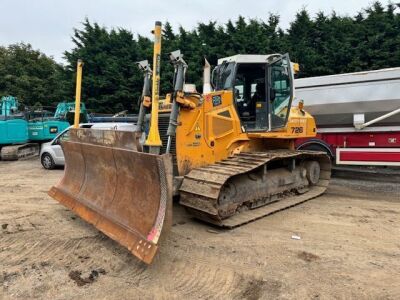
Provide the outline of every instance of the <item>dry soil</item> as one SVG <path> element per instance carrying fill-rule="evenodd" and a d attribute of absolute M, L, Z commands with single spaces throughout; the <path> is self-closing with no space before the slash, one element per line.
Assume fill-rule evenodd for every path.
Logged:
<path fill-rule="evenodd" d="M 400 184 L 360 180 L 334 179 L 325 195 L 303 204 L 230 231 L 223 231 L 192 219 L 176 204 L 174 210 L 175 223 L 151 267 L 141 263 L 126 250 L 47 196 L 47 190 L 62 177 L 63 170 L 45 171 L 37 160 L 14 162 L 0 162 L 0 299 L 18 298 L 71 299 L 261 299 L 400 299 Z M 299 236 L 300 240 L 292 239 L 293 234 Z"/>

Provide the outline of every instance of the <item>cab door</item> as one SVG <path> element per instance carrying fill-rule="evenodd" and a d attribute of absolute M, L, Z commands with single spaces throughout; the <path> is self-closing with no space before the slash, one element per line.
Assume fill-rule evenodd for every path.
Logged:
<path fill-rule="evenodd" d="M 268 86 L 267 90 L 269 109 L 268 119 L 270 130 L 284 127 L 286 126 L 290 110 L 294 92 L 293 83 L 293 75 L 291 67 L 289 55 L 287 53 L 277 60 L 268 65 Z"/>

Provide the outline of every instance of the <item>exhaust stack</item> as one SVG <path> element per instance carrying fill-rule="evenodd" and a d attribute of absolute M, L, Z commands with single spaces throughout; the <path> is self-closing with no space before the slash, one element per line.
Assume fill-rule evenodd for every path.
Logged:
<path fill-rule="evenodd" d="M 209 93 L 213 91 L 211 84 L 211 66 L 207 60 L 208 59 L 205 59 L 205 63 L 203 71 L 203 94 Z"/>

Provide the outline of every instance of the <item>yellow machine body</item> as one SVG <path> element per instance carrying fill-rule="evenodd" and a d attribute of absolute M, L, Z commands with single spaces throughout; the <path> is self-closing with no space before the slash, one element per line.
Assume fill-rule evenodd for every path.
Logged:
<path fill-rule="evenodd" d="M 138 62 L 144 72 L 144 84 L 138 120 L 138 132 L 76 128 L 70 130 L 70 139 L 62 142 L 65 158 L 65 176 L 49 191 L 49 195 L 73 211 L 82 218 L 125 247 L 134 255 L 146 263 L 151 263 L 162 239 L 171 226 L 173 195 L 180 195 L 179 203 L 192 215 L 207 222 L 226 228 L 233 228 L 316 197 L 325 191 L 329 183 L 331 165 L 329 157 L 323 152 L 296 151 L 294 144 L 295 139 L 316 136 L 316 125 L 313 117 L 303 110 L 303 103 L 297 107 L 291 107 L 294 94 L 293 79 L 293 66 L 287 54 L 259 55 L 239 55 L 221 59 L 214 71 L 213 89 L 203 95 L 185 88 L 185 77 L 187 66 L 180 51 L 170 52 L 170 59 L 175 68 L 172 93 L 159 100 L 161 33 L 161 23 L 156 21 L 154 50 L 153 73 L 146 61 Z M 77 104 L 80 100 L 81 66 L 78 62 Z M 150 75 L 154 76 L 150 93 Z M 142 138 L 144 134 L 148 135 L 144 143 Z"/>
<path fill-rule="evenodd" d="M 220 161 L 241 152 L 255 152 L 281 148 L 294 150 L 294 140 L 300 138 L 314 137 L 316 134 L 316 126 L 314 118 L 304 110 L 301 110 L 297 107 L 292 107 L 288 119 L 287 126 L 270 132 L 243 132 L 240 119 L 237 113 L 235 105 L 232 91 L 218 91 L 203 96 L 203 103 L 199 106 L 199 100 L 187 99 L 189 101 L 193 101 L 196 106 L 194 109 L 181 109 L 179 117 L 179 124 L 176 135 L 176 152 L 179 175 L 186 175 L 191 169 L 200 167 Z M 212 97 L 217 95 L 221 96 L 222 103 L 215 107 L 212 102 Z"/>

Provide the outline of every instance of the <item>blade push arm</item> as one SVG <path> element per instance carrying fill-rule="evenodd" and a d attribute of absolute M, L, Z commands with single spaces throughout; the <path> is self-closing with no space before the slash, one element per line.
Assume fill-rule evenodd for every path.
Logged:
<path fill-rule="evenodd" d="M 151 81 L 152 71 L 150 65 L 147 60 L 146 60 L 138 62 L 138 64 L 139 68 L 143 71 L 144 75 L 143 89 L 142 92 L 140 104 L 139 114 L 138 118 L 137 127 L 139 132 L 143 132 L 143 127 L 145 116 L 148 110 L 148 109 L 151 105 Z"/>
<path fill-rule="evenodd" d="M 168 139 L 166 153 L 169 153 L 170 151 L 172 137 L 176 135 L 176 128 L 178 124 L 178 120 L 177 122 L 180 106 L 179 108 L 178 98 L 182 98 L 185 80 L 185 76 L 187 65 L 183 58 L 183 56 L 179 50 L 170 53 L 170 59 L 175 69 L 173 85 L 174 89 L 173 94 L 173 100 L 168 129 L 167 131 Z"/>

